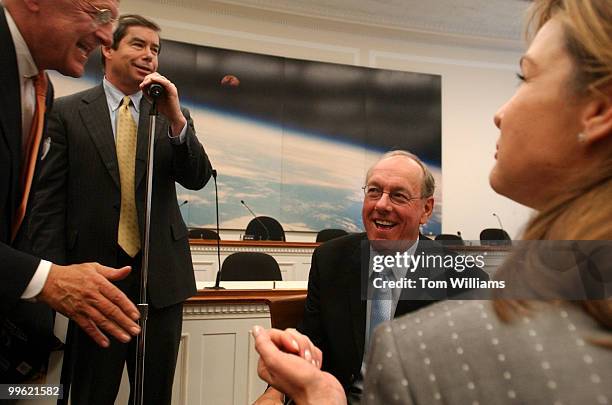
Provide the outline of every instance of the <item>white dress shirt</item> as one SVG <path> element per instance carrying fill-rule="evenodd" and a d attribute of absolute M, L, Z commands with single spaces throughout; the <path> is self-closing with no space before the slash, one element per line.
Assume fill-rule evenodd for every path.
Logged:
<path fill-rule="evenodd" d="M 105 92 L 114 138 L 116 142 L 117 112 L 125 96 L 122 91 L 117 88 L 109 81 L 105 77 L 103 80 L 103 87 Z M 139 91 L 129 96 L 132 102 L 129 108 L 135 123 L 138 126 L 140 114 L 140 102 L 143 95 L 142 91 Z M 169 139 L 174 144 L 181 144 L 185 142 L 187 124 L 185 124 L 178 136 L 172 136 L 171 130 L 169 127 Z"/>
<path fill-rule="evenodd" d="M 4 11 L 10 33 L 12 37 L 16 52 L 18 71 L 20 82 L 22 122 L 22 145 L 26 145 L 25 141 L 29 135 L 30 128 L 34 114 L 36 99 L 32 77 L 36 76 L 39 70 L 36 65 L 25 41 L 19 30 L 7 9 L 5 7 Z M 52 263 L 42 259 L 33 277 L 21 296 L 22 299 L 32 299 L 40 293 L 47 279 Z M 22 160 L 24 157 L 24 153 L 22 149 Z"/>

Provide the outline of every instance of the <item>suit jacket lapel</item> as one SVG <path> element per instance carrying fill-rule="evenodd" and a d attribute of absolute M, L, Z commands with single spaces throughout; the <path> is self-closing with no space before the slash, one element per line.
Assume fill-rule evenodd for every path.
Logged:
<path fill-rule="evenodd" d="M 40 160 L 42 156 L 45 151 L 44 144 L 48 138 L 47 133 L 47 126 L 49 113 L 51 112 L 54 100 L 54 88 L 48 74 L 46 74 L 47 78 L 47 90 L 45 104 L 45 110 L 43 132 L 41 143 L 38 152 L 38 160 Z M 37 172 L 41 165 L 38 163 L 35 169 Z M 35 181 L 37 176 L 35 176 Z"/>
<path fill-rule="evenodd" d="M 93 141 L 97 148 L 108 171 L 118 188 L 120 188 L 119 172 L 116 151 L 115 141 L 113 135 L 112 126 L 110 120 L 110 114 L 103 86 L 99 85 L 94 88 L 85 94 L 82 99 L 83 103 L 79 112 L 84 123 Z"/>
<path fill-rule="evenodd" d="M 362 249 L 362 243 L 366 241 L 365 236 L 358 240 L 354 249 L 347 262 L 347 266 L 345 270 L 348 272 L 349 282 L 349 295 L 353 337 L 358 353 L 358 358 L 362 358 L 364 354 L 365 335 L 367 308 L 367 302 L 362 299 L 362 288 L 364 281 L 362 275 L 362 271 L 361 267 L 364 262 L 366 267 L 369 260 L 369 249 Z"/>
<path fill-rule="evenodd" d="M 53 105 L 54 97 L 54 88 L 47 73 L 47 82 L 48 82 L 45 105 L 46 103 L 43 129 L 43 133 L 40 145 L 37 154 L 37 162 L 35 168 L 34 176 L 32 180 L 32 190 L 36 189 L 39 176 L 38 174 L 42 167 L 41 160 L 48 150 L 48 147 L 45 147 L 45 144 L 50 143 L 50 138 L 45 134 L 47 134 L 46 130 L 48 121 L 48 117 Z M 30 195 L 33 194 L 31 190 Z"/>
<path fill-rule="evenodd" d="M 18 181 L 20 170 L 22 137 L 21 118 L 20 87 L 16 56 L 14 45 L 5 17 L 3 7 L 0 5 L 0 41 L 3 49 L 0 53 L 0 113 L 2 117 L 0 121 L 1 129 L 5 142 L 8 147 L 11 158 L 11 168 L 12 174 L 6 176 L 12 180 L 10 186 L 11 194 L 11 202 L 10 213 L 14 212 L 18 203 L 19 193 Z"/>

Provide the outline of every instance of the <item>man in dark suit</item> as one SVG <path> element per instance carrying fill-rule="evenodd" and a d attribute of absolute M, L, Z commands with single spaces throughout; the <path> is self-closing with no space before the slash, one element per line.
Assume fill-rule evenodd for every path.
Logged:
<path fill-rule="evenodd" d="M 128 275 L 130 268 L 116 270 L 94 263 L 70 266 L 60 266 L 34 256 L 29 253 L 27 212 L 37 185 L 37 175 L 44 149 L 43 135 L 45 123 L 44 111 L 50 109 L 54 91 L 45 74 L 44 69 L 54 69 L 66 75 L 81 76 L 88 54 L 100 44 L 110 44 L 112 20 L 117 14 L 117 2 L 113 0 L 99 0 L 86 5 L 68 0 L 38 2 L 34 1 L 4 0 L 0 10 L 0 170 L 0 293 L 0 325 L 2 329 L 2 368 L 0 372 L 4 379 L 18 378 L 13 372 L 25 378 L 30 374 L 25 367 L 18 368 L 3 356 L 13 354 L 6 332 L 15 328 L 34 329 L 45 336 L 28 335 L 28 339 L 39 338 L 44 342 L 52 333 L 52 313 L 41 303 L 45 303 L 75 320 L 99 345 L 108 345 L 108 339 L 102 331 L 108 332 L 117 338 L 126 341 L 139 332 L 138 325 L 132 320 L 139 317 L 137 309 L 108 279 L 117 280 Z M 37 300 L 39 305 L 33 305 L 25 300 Z"/>
<path fill-rule="evenodd" d="M 169 404 L 181 333 L 183 301 L 197 293 L 188 241 L 188 233 L 177 204 L 175 181 L 193 191 L 204 187 L 213 172 L 208 158 L 196 135 L 188 110 L 180 108 L 177 88 L 157 71 L 160 47 L 159 26 L 139 15 L 124 15 L 119 20 L 111 45 L 101 47 L 105 76 L 102 84 L 80 93 L 58 99 L 50 116 L 48 132 L 53 144 L 40 174 L 46 185 L 38 193 L 33 222 L 36 249 L 61 257 L 64 253 L 69 263 L 93 259 L 109 266 L 132 265 L 134 272 L 117 284 L 133 301 L 139 301 L 145 213 L 147 148 L 151 103 L 143 94 L 153 82 L 162 85 L 166 93 L 159 98 L 154 160 L 148 283 L 149 314 L 147 322 L 144 403 Z M 108 350 L 100 350 L 88 337 L 77 330 L 74 342 L 74 370 L 71 397 L 74 404 L 113 404 L 117 393 L 126 360 L 132 383 L 136 345 L 113 342 Z M 43 229 L 53 229 L 55 233 L 65 234 L 65 238 L 48 238 Z"/>
<path fill-rule="evenodd" d="M 431 241 L 419 233 L 419 227 L 427 222 L 433 211 L 435 183 L 433 176 L 424 164 L 413 154 L 403 151 L 393 151 L 384 155 L 367 173 L 362 215 L 366 233 L 347 235 L 330 241 L 318 247 L 312 257 L 307 296 L 303 321 L 298 330 L 309 337 L 323 353 L 322 369 L 334 375 L 342 385 L 349 396 L 356 397 L 360 395 L 361 375 L 364 355 L 369 345 L 369 337 L 377 322 L 374 318 L 375 302 L 364 288 L 368 283 L 371 256 L 390 250 L 414 254 L 443 254 L 442 246 L 433 246 Z M 389 303 L 389 318 L 397 317 L 430 304 L 431 300 L 408 298 L 411 291 L 397 289 Z M 276 404 L 282 402 L 282 394 L 270 386 L 260 399 L 262 405 L 265 399 Z M 395 280 L 411 275 L 405 270 L 394 269 Z M 476 271 L 476 277 L 487 278 L 482 272 Z M 437 291 L 430 291 L 431 295 L 436 296 Z"/>

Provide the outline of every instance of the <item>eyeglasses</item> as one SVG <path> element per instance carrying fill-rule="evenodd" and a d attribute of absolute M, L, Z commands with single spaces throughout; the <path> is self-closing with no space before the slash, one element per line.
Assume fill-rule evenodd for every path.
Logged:
<path fill-rule="evenodd" d="M 94 9 L 86 12 L 91 15 L 96 25 L 101 26 L 111 23 L 114 24 L 119 20 L 113 16 L 112 10 L 108 9 L 101 9 L 92 4 L 88 2 L 88 5 Z"/>
<path fill-rule="evenodd" d="M 415 197 L 411 197 L 403 192 L 401 191 L 391 191 L 387 192 L 383 190 L 376 186 L 367 186 L 362 187 L 366 198 L 372 200 L 379 200 L 383 194 L 388 194 L 390 200 L 393 204 L 400 205 L 406 205 L 410 204 L 414 200 L 418 200 L 426 197 L 423 196 Z"/>

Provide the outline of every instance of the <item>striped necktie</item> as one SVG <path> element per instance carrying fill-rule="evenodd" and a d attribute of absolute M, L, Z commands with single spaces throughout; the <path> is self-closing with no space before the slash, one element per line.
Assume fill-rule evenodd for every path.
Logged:
<path fill-rule="evenodd" d="M 125 96 L 118 111 L 116 146 L 117 156 L 120 176 L 121 196 L 121 205 L 118 232 L 118 245 L 131 257 L 135 257 L 140 250 L 141 245 L 135 199 L 135 163 L 137 139 L 137 128 L 129 108 L 131 101 L 129 97 Z"/>
<path fill-rule="evenodd" d="M 22 198 L 13 218 L 11 232 L 11 240 L 14 240 L 25 216 L 27 206 L 33 178 L 44 125 L 44 118 L 46 107 L 45 103 L 48 83 L 46 75 L 44 71 L 40 71 L 37 76 L 32 78 L 34 84 L 35 94 L 35 109 L 28 136 L 25 143 L 24 156 L 20 177 L 20 184 L 22 192 Z"/>

